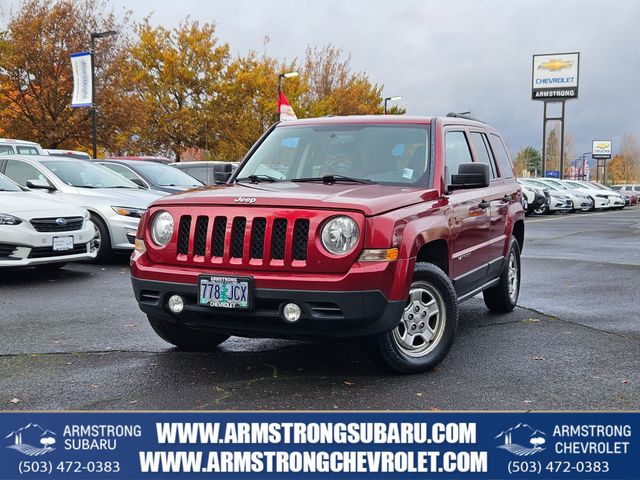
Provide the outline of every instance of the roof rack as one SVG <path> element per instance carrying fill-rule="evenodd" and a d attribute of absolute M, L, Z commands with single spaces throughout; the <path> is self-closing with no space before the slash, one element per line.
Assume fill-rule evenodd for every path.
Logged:
<path fill-rule="evenodd" d="M 460 113 L 450 112 L 445 116 L 448 117 L 461 118 L 469 120 L 476 121 L 482 123 L 487 123 L 481 120 L 470 116 L 465 113 Z"/>

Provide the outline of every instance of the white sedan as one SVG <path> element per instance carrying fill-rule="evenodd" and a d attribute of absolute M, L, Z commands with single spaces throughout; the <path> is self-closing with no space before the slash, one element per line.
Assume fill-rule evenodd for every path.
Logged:
<path fill-rule="evenodd" d="M 44 268 L 58 268 L 67 262 L 95 258 L 96 251 L 93 241 L 97 231 L 90 220 L 88 211 L 65 202 L 53 199 L 40 193 L 26 191 L 8 178 L 0 174 L 0 267 L 13 267 L 40 266 Z"/>

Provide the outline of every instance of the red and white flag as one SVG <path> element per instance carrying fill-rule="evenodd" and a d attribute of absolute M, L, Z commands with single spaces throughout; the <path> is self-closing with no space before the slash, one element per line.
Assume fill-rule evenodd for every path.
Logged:
<path fill-rule="evenodd" d="M 280 121 L 294 120 L 298 118 L 297 117 L 294 111 L 283 92 L 280 93 L 278 104 L 279 117 Z"/>

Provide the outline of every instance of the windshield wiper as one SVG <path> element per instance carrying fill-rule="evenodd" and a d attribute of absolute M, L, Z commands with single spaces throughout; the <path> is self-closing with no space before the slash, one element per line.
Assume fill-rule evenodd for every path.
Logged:
<path fill-rule="evenodd" d="M 256 175 L 249 175 L 248 177 L 238 178 L 235 180 L 236 182 L 249 180 L 252 183 L 256 184 L 262 182 L 260 181 L 276 182 L 280 180 L 271 176 L 263 174 L 258 174 Z"/>
<path fill-rule="evenodd" d="M 332 174 L 319 177 L 310 177 L 295 179 L 290 180 L 293 182 L 308 182 L 321 181 L 325 184 L 333 184 L 337 182 L 350 182 L 364 184 L 372 184 L 377 183 L 373 181 L 368 179 L 364 179 L 354 178 L 337 174 Z"/>

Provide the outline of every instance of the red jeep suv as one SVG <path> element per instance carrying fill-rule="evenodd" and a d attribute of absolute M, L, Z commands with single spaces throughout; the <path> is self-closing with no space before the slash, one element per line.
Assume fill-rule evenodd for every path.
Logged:
<path fill-rule="evenodd" d="M 157 335 L 184 350 L 210 349 L 233 335 L 248 337 L 363 337 L 376 357 L 397 372 L 408 373 L 431 369 L 443 359 L 453 343 L 458 315 L 458 303 L 482 292 L 489 310 L 506 313 L 516 306 L 520 284 L 520 255 L 524 238 L 524 215 L 520 192 L 506 148 L 498 132 L 484 123 L 454 114 L 444 117 L 358 116 L 306 119 L 276 124 L 255 144 L 227 184 L 201 188 L 162 198 L 152 203 L 139 226 L 131 267 L 135 297 Z"/>

